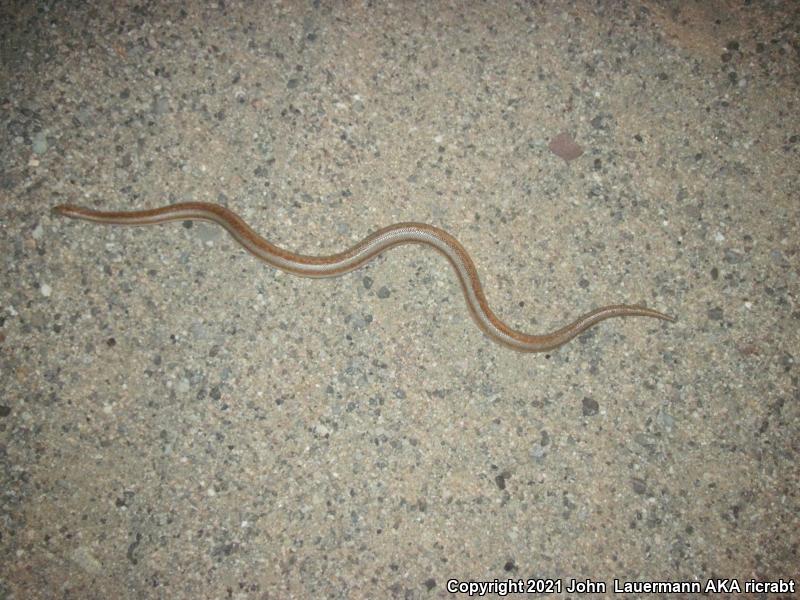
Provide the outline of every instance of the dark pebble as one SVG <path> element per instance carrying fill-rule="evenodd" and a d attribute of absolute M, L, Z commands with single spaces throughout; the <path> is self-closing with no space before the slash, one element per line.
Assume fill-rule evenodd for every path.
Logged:
<path fill-rule="evenodd" d="M 599 406 L 598 402 L 593 399 L 588 397 L 584 397 L 582 402 L 582 406 L 583 416 L 592 416 L 598 414 L 599 410 Z"/>
<path fill-rule="evenodd" d="M 632 478 L 631 481 L 633 491 L 637 494 L 642 495 L 646 492 L 646 484 L 642 479 L 638 478 Z"/>

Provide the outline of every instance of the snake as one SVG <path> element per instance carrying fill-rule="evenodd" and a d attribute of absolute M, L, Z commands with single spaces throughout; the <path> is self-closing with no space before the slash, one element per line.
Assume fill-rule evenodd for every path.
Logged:
<path fill-rule="evenodd" d="M 200 202 L 184 202 L 151 209 L 127 211 L 103 211 L 67 204 L 56 205 L 52 210 L 56 215 L 98 223 L 137 226 L 150 225 L 176 221 L 206 221 L 215 223 L 225 229 L 243 248 L 274 268 L 299 276 L 315 278 L 326 278 L 339 276 L 360 268 L 390 248 L 406 244 L 426 245 L 437 251 L 447 259 L 457 275 L 469 313 L 477 325 L 489 339 L 520 352 L 546 352 L 561 346 L 600 322 L 613 317 L 648 317 L 674 322 L 674 317 L 641 305 L 614 304 L 600 307 L 589 312 L 557 330 L 539 335 L 528 334 L 511 327 L 496 316 L 489 306 L 473 260 L 459 241 L 446 231 L 430 224 L 411 222 L 397 223 L 381 228 L 342 252 L 325 256 L 311 256 L 294 253 L 271 243 L 253 230 L 238 214 L 219 204 Z"/>

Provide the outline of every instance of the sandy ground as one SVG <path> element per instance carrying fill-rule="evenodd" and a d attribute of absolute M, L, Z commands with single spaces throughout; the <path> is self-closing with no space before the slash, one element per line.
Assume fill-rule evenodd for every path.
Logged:
<path fill-rule="evenodd" d="M 627 3 L 307 3 L 9 2 L 0 7 L 2 62 L 0 69 L 0 494 L 0 598 L 445 598 L 452 581 L 553 580 L 540 589 L 561 598 L 573 578 L 598 583 L 677 582 L 797 580 L 800 548 L 799 222 L 799 8 L 791 2 L 644 2 Z M 449 264 L 429 248 L 397 247 L 362 270 L 334 280 L 307 280 L 275 271 L 247 254 L 219 228 L 197 222 L 130 229 L 58 219 L 49 208 L 63 202 L 113 209 L 147 208 L 190 199 L 224 203 L 271 241 L 304 254 L 335 253 L 389 222 L 413 220 L 445 227 L 473 254 L 494 311 L 517 329 L 545 333 L 604 303 L 641 303 L 680 317 L 675 325 L 643 318 L 607 321 L 551 354 L 520 354 L 492 342 L 473 325 Z M 571 161 L 554 154 L 550 144 L 562 132 L 579 147 Z"/>

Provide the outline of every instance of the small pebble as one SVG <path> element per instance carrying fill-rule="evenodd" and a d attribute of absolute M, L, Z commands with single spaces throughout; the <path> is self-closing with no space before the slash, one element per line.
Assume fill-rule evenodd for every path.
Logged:
<path fill-rule="evenodd" d="M 97 576 L 103 572 L 103 564 L 94 556 L 89 548 L 85 546 L 79 546 L 71 552 L 70 557 L 73 563 L 74 563 L 86 572 Z"/>
<path fill-rule="evenodd" d="M 45 132 L 39 132 L 33 136 L 32 141 L 32 148 L 33 152 L 40 155 L 45 153 L 48 149 L 48 145 Z"/>
<path fill-rule="evenodd" d="M 588 397 L 584 397 L 582 404 L 582 408 L 583 416 L 593 416 L 598 414 L 599 410 L 599 406 L 598 402 L 593 399 Z"/>
<path fill-rule="evenodd" d="M 548 147 L 554 154 L 569 162 L 581 156 L 584 151 L 582 147 L 575 142 L 571 135 L 563 131 L 552 139 Z"/>

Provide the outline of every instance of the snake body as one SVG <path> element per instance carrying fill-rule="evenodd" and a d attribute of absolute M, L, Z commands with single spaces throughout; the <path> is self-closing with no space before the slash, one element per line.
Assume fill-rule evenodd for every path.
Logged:
<path fill-rule="evenodd" d="M 449 233 L 431 225 L 411 222 L 393 224 L 376 231 L 346 250 L 329 256 L 309 256 L 292 253 L 271 243 L 256 233 L 239 215 L 220 205 L 200 202 L 188 202 L 175 204 L 153 209 L 130 211 L 102 211 L 66 204 L 53 207 L 54 213 L 62 216 L 107 224 L 130 225 L 149 225 L 175 221 L 193 220 L 210 221 L 222 226 L 238 243 L 258 258 L 276 268 L 300 276 L 318 278 L 335 277 L 357 269 L 392 247 L 404 244 L 422 244 L 432 247 L 447 258 L 457 274 L 470 314 L 482 331 L 492 340 L 521 352 L 543 352 L 559 347 L 601 321 L 614 317 L 641 316 L 674 321 L 673 317 L 643 306 L 617 304 L 598 308 L 580 317 L 571 323 L 553 332 L 541 335 L 531 335 L 511 328 L 498 318 L 489 307 L 474 264 L 464 247 Z"/>

